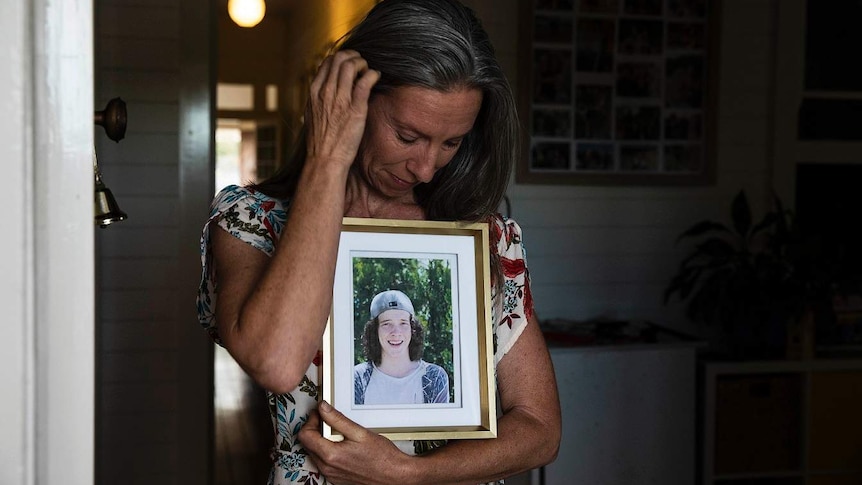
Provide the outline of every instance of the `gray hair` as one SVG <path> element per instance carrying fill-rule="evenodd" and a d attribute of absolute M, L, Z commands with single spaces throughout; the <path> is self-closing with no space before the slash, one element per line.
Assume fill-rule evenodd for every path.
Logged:
<path fill-rule="evenodd" d="M 514 98 L 510 86 L 495 57 L 493 46 L 473 11 L 456 0 L 383 0 L 370 11 L 364 20 L 346 35 L 338 48 L 356 50 L 366 59 L 370 67 L 381 72 L 381 77 L 371 94 L 384 93 L 400 86 L 417 86 L 445 92 L 465 87 L 479 90 L 483 93 L 482 105 L 472 131 L 465 137 L 458 152 L 448 165 L 436 173 L 432 181 L 416 188 L 418 202 L 424 208 L 429 219 L 444 220 L 484 220 L 497 209 L 505 192 L 518 150 L 519 127 Z"/>

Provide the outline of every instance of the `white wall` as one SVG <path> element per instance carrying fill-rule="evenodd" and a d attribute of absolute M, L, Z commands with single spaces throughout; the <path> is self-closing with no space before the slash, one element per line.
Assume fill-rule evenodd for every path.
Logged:
<path fill-rule="evenodd" d="M 771 189 L 768 146 L 771 134 L 771 81 L 773 20 L 773 0 L 722 1 L 717 27 L 721 30 L 718 55 L 716 144 L 716 184 L 705 187 L 627 187 L 512 185 L 509 190 L 513 216 L 524 229 L 536 307 L 540 318 L 592 319 L 597 318 L 645 319 L 695 333 L 702 331 L 686 322 L 679 304 L 662 305 L 663 292 L 686 248 L 674 244 L 681 231 L 701 219 L 727 220 L 731 198 L 743 188 L 757 212 L 764 208 Z M 517 37 L 519 0 L 474 0 L 467 2 L 478 12 L 491 36 L 508 76 L 517 90 L 518 74 Z"/>
<path fill-rule="evenodd" d="M 0 296 L 4 349 L 0 354 L 0 384 L 5 396 L 0 401 L 0 483 L 32 485 L 54 483 L 85 485 L 93 482 L 94 341 L 93 336 L 93 267 L 92 76 L 92 6 L 88 1 L 64 2 L 14 0 L 5 4 L 0 26 L 5 38 L 0 54 L 0 93 L 0 158 L 3 162 L 5 229 L 0 242 Z"/>

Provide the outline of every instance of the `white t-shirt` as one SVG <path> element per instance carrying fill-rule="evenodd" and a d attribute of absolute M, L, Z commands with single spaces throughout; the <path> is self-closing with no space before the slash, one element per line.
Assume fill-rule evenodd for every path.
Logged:
<path fill-rule="evenodd" d="M 386 374 L 375 366 L 368 384 L 365 395 L 365 404 L 420 404 L 424 403 L 422 380 L 427 364 L 421 360 L 419 365 L 409 374 L 403 377 L 393 377 Z"/>

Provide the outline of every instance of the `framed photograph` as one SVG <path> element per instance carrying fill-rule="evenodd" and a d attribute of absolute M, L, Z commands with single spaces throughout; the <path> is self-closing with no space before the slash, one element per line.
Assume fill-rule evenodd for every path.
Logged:
<path fill-rule="evenodd" d="M 582 0 L 579 2 L 580 6 L 580 12 L 585 13 L 612 14 L 617 13 L 618 7 L 618 0 Z"/>
<path fill-rule="evenodd" d="M 539 109 L 533 110 L 533 125 L 537 136 L 567 138 L 571 137 L 571 114 L 569 110 Z"/>
<path fill-rule="evenodd" d="M 608 172 L 614 170 L 614 144 L 588 143 L 578 143 L 577 148 L 576 161 L 578 170 L 588 172 L 592 171 L 597 172 Z"/>
<path fill-rule="evenodd" d="M 336 264 L 332 312 L 324 334 L 320 384 L 323 398 L 350 419 L 393 440 L 425 440 L 494 438 L 496 434 L 496 410 L 491 317 L 488 224 L 474 223 L 344 218 Z M 339 432 L 324 423 L 323 436 L 336 442 L 344 438 Z"/>
<path fill-rule="evenodd" d="M 613 94 L 610 86 L 584 84 L 576 86 L 575 120 L 575 139 L 612 139 L 612 134 L 611 122 L 612 118 Z"/>
<path fill-rule="evenodd" d="M 661 93 L 661 66 L 654 62 L 627 62 L 618 64 L 618 70 L 616 82 L 616 95 L 620 98 L 638 98 L 657 99 Z"/>
<path fill-rule="evenodd" d="M 571 18 L 560 17 L 556 16 L 536 16 L 536 26 L 534 40 L 535 42 L 556 43 L 569 43 L 573 34 L 573 28 Z"/>
<path fill-rule="evenodd" d="M 533 95 L 534 103 L 553 104 L 567 104 L 571 102 L 571 79 L 572 75 L 571 62 L 571 54 L 570 50 L 554 49 L 536 49 L 536 62 L 534 66 L 534 77 L 535 81 Z"/>
<path fill-rule="evenodd" d="M 664 26 L 662 21 L 626 19 L 619 20 L 619 53 L 627 55 L 635 55 L 654 56 L 661 55 L 663 47 L 663 34 Z"/>
<path fill-rule="evenodd" d="M 578 21 L 577 26 L 576 44 L 577 48 L 575 55 L 577 72 L 604 72 L 609 73 L 613 71 L 614 62 L 615 32 L 615 21 L 602 18 L 583 18 Z"/>
<path fill-rule="evenodd" d="M 715 83 L 720 11 L 720 2 L 707 0 L 580 0 L 573 2 L 546 0 L 519 0 L 519 81 L 518 104 L 525 126 L 521 155 L 516 166 L 516 182 L 524 184 L 629 185 L 709 185 L 715 183 L 716 101 Z"/>

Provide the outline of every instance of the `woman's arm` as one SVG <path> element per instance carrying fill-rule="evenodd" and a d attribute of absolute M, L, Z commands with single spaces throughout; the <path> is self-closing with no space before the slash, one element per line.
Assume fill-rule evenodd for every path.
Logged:
<path fill-rule="evenodd" d="M 215 317 L 222 342 L 239 364 L 263 387 L 278 393 L 288 392 L 296 387 L 316 353 L 331 307 L 335 262 L 344 208 L 344 201 L 348 171 L 355 158 L 364 129 L 370 92 L 380 73 L 369 69 L 366 62 L 355 51 L 340 51 L 324 61 L 312 83 L 306 121 L 308 128 L 307 156 L 299 184 L 292 199 L 286 223 L 272 259 L 219 229 L 214 230 L 212 236 L 213 252 L 218 284 Z"/>
<path fill-rule="evenodd" d="M 477 484 L 502 478 L 546 464 L 554 459 L 559 448 L 561 420 L 558 395 L 552 364 L 536 318 L 532 317 L 511 350 L 502 358 L 497 367 L 498 383 L 503 413 L 498 422 L 498 438 L 482 440 L 452 440 L 445 446 L 423 455 L 414 457 L 403 454 L 387 439 L 357 425 L 324 403 L 320 407 L 320 417 L 345 436 L 345 441 L 334 443 L 322 437 L 319 430 L 320 421 L 314 413 L 298 436 L 323 475 L 334 483 L 370 484 L 374 483 L 425 484 Z"/>

